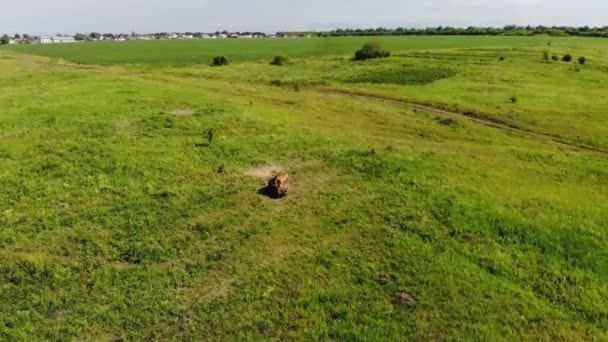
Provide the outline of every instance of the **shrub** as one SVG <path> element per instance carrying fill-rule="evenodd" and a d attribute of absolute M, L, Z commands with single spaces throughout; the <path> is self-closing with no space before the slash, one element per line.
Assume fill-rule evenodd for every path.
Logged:
<path fill-rule="evenodd" d="M 296 92 L 299 92 L 301 88 L 301 81 L 297 80 L 290 80 L 284 81 L 277 79 L 273 80 L 271 80 L 270 85 L 278 87 L 282 87 L 290 89 Z"/>
<path fill-rule="evenodd" d="M 356 51 L 355 56 L 355 60 L 362 60 L 376 58 L 385 58 L 390 56 L 389 52 L 382 50 L 380 44 L 376 42 L 370 42 L 363 45 L 362 49 Z"/>
<path fill-rule="evenodd" d="M 580 58 L 579 56 L 578 62 L 582 65 L 584 65 L 586 62 L 586 57 L 582 56 Z"/>
<path fill-rule="evenodd" d="M 558 55 L 554 55 L 550 58 L 554 61 L 559 61 L 559 57 Z"/>
<path fill-rule="evenodd" d="M 289 63 L 289 58 L 286 56 L 275 56 L 272 62 L 270 63 L 271 65 L 282 66 Z"/>
<path fill-rule="evenodd" d="M 510 102 L 515 104 L 516 103 L 518 102 L 518 99 L 516 95 L 514 94 L 513 96 L 509 98 L 509 100 Z"/>
<path fill-rule="evenodd" d="M 222 56 L 218 56 L 213 59 L 212 67 L 213 66 L 219 66 L 228 65 L 229 63 L 226 57 Z"/>
<path fill-rule="evenodd" d="M 504 61 L 505 59 L 504 55 L 503 57 L 502 55 L 499 59 L 500 61 Z"/>
<path fill-rule="evenodd" d="M 207 140 L 208 145 L 210 145 L 213 141 L 215 134 L 215 129 L 211 128 L 204 131 L 203 136 L 204 139 Z"/>
<path fill-rule="evenodd" d="M 551 57 L 551 53 L 549 49 L 544 49 L 543 52 L 543 60 L 545 61 L 549 61 Z"/>
<path fill-rule="evenodd" d="M 567 54 L 562 57 L 562 61 L 567 62 L 571 62 L 572 60 L 572 56 L 569 54 Z"/>

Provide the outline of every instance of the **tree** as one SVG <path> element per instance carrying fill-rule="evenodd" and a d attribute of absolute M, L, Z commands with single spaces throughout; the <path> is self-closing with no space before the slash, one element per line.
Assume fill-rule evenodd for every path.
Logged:
<path fill-rule="evenodd" d="M 19 34 L 15 34 L 14 37 L 14 39 L 21 39 L 21 35 Z"/>
<path fill-rule="evenodd" d="M 78 33 L 74 36 L 74 39 L 77 41 L 81 41 L 86 40 L 86 36 L 84 34 Z"/>
<path fill-rule="evenodd" d="M 1 38 L 0 36 L 0 44 L 3 45 L 8 45 L 10 43 L 10 39 L 8 35 L 4 34 Z"/>
<path fill-rule="evenodd" d="M 91 32 L 89 36 L 90 36 L 91 39 L 100 39 L 102 37 L 101 33 L 93 32 Z"/>
<path fill-rule="evenodd" d="M 572 56 L 569 54 L 567 54 L 562 57 L 562 61 L 567 62 L 571 62 L 572 60 Z"/>

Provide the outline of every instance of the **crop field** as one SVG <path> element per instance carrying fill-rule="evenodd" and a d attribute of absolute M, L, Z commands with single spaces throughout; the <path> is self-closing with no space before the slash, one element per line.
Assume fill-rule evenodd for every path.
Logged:
<path fill-rule="evenodd" d="M 392 57 L 356 62 L 351 58 L 366 38 L 138 42 L 9 47 L 0 49 L 0 293 L 0 340 L 406 340 L 608 340 L 608 40 L 591 38 L 509 37 L 393 37 L 377 39 Z M 260 193 L 273 171 L 289 171 L 289 196 L 275 201 Z M 557 55 L 572 54 L 574 62 L 542 61 L 545 48 Z M 209 66 L 212 57 L 224 54 L 231 63 L 220 67 Z M 269 65 L 273 56 L 282 54 L 291 57 L 284 66 Z M 588 59 L 584 66 L 575 61 L 582 55 Z"/>
<path fill-rule="evenodd" d="M 95 42 L 72 44 L 14 45 L 9 47 L 15 51 L 57 58 L 62 58 L 76 63 L 105 65 L 131 63 L 180 64 L 199 63 L 208 64 L 214 56 L 225 55 L 232 61 L 248 61 L 267 60 L 277 55 L 287 55 L 291 57 L 311 57 L 350 54 L 371 39 L 379 42 L 390 51 L 416 51 L 457 48 L 461 49 L 472 48 L 497 48 L 531 47 L 545 44 L 550 41 L 559 46 L 595 49 L 601 46 L 608 46 L 607 42 L 585 39 L 534 37 L 458 37 L 437 36 L 433 37 L 362 37 L 290 39 L 273 39 L 253 40 L 241 39 L 195 40 L 132 41 L 122 42 Z"/>

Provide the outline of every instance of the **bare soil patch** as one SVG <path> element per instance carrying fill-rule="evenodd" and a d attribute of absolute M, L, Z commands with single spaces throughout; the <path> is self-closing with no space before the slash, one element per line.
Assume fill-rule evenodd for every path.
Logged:
<path fill-rule="evenodd" d="M 195 112 L 195 110 L 190 108 L 180 108 L 182 109 L 177 109 L 170 111 L 170 114 L 177 116 L 190 116 L 194 114 Z"/>
<path fill-rule="evenodd" d="M 283 168 L 279 166 L 275 165 L 262 165 L 254 167 L 253 167 L 249 169 L 245 172 L 246 175 L 251 177 L 267 179 L 271 178 L 274 174 L 278 172 L 283 171 Z"/>

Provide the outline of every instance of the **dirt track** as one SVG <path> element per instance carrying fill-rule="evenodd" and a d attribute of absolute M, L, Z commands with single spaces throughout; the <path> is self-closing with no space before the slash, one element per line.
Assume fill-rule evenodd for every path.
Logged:
<path fill-rule="evenodd" d="M 537 140 L 550 141 L 563 146 L 578 150 L 582 150 L 605 154 L 608 154 L 608 149 L 574 142 L 570 141 L 558 136 L 546 133 L 538 132 L 519 127 L 494 119 L 482 114 L 469 112 L 453 112 L 430 105 L 379 95 L 335 89 L 323 89 L 323 93 L 329 93 L 338 94 L 384 101 L 396 104 L 404 105 L 419 110 L 442 115 L 463 117 L 473 122 L 505 131 L 521 136 Z"/>

